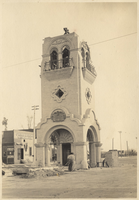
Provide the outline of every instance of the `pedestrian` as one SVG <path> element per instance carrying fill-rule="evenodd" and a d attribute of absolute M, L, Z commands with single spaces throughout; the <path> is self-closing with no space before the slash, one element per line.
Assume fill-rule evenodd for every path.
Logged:
<path fill-rule="evenodd" d="M 105 163 L 105 158 L 103 161 L 103 168 Z"/>
<path fill-rule="evenodd" d="M 75 160 L 75 155 L 72 153 L 71 152 L 69 156 L 68 154 L 67 160 L 68 158 L 68 169 L 69 171 L 73 171 L 74 170 Z"/>

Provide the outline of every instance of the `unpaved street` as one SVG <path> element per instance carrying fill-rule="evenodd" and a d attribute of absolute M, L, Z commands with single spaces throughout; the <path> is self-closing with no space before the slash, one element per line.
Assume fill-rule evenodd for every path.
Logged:
<path fill-rule="evenodd" d="M 129 158 L 119 158 L 119 167 L 113 168 L 93 168 L 89 170 L 80 170 L 73 172 L 65 172 L 65 174 L 60 176 L 56 176 L 41 178 L 37 179 L 37 178 L 24 179 L 17 176 L 6 176 L 2 178 L 2 186 L 3 198 L 137 198 L 137 157 L 131 157 Z"/>

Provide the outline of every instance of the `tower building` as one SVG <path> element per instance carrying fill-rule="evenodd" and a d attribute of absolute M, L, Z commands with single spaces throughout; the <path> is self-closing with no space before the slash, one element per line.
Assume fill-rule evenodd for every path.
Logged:
<path fill-rule="evenodd" d="M 97 75 L 94 67 L 91 61 L 90 50 L 86 42 L 81 42 L 77 34 L 73 32 L 72 34 L 66 29 L 64 29 L 66 34 L 54 37 L 48 37 L 44 39 L 42 56 L 41 71 L 41 100 L 42 105 L 41 122 L 36 126 L 37 136 L 37 143 L 35 144 L 36 150 L 36 157 L 35 159 L 38 165 L 47 166 L 51 166 L 51 149 L 52 139 L 53 137 L 56 149 L 56 159 L 59 164 L 65 165 L 67 161 L 67 157 L 71 151 L 75 154 L 76 162 L 76 168 L 83 168 L 87 167 L 87 161 L 89 157 L 91 167 L 96 166 L 97 162 L 100 162 L 100 149 L 101 145 L 100 140 L 100 127 L 96 119 L 95 113 L 94 92 L 94 82 Z"/>

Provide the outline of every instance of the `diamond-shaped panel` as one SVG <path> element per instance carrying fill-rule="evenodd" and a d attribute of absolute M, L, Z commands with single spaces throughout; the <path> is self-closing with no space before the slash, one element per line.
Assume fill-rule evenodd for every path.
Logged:
<path fill-rule="evenodd" d="M 56 92 L 57 97 L 61 98 L 63 96 L 64 92 L 60 89 Z"/>
<path fill-rule="evenodd" d="M 63 101 L 66 97 L 68 93 L 67 93 L 65 89 L 60 86 L 56 86 L 58 87 L 52 91 L 52 98 L 59 103 L 62 102 L 62 99 Z"/>

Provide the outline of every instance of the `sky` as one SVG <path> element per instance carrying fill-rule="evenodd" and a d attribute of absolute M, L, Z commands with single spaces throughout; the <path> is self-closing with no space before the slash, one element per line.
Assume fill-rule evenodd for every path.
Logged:
<path fill-rule="evenodd" d="M 121 135 L 122 149 L 126 150 L 128 141 L 128 149 L 137 149 L 138 122 L 137 103 L 137 14 L 137 7 L 136 3 L 100 3 L 86 2 L 52 3 L 45 2 L 43 3 L 16 3 L 2 3 L 2 63 L 1 68 L 2 80 L 2 104 L 2 108 L 1 122 L 4 116 L 8 119 L 8 130 L 28 128 L 27 116 L 33 116 L 32 105 L 39 105 L 39 110 L 36 111 L 35 118 L 35 126 L 41 121 L 41 88 L 40 69 L 43 39 L 46 37 L 52 37 L 64 34 L 63 28 L 67 27 L 71 33 L 74 32 L 82 39 L 86 41 L 89 46 L 91 53 L 91 58 L 97 72 L 97 77 L 94 83 L 95 89 L 95 110 L 96 116 L 101 128 L 100 132 L 102 145 L 102 150 L 107 150 L 112 149 L 112 138 L 114 142 L 114 149 L 120 149 L 120 135 L 119 131 L 121 131 Z M 4 126 L 1 128 L 4 130 Z M 32 125 L 33 128 L 33 120 Z"/>

